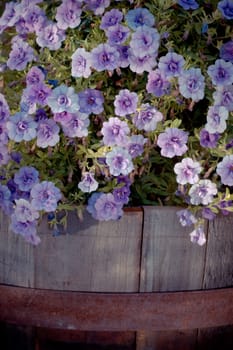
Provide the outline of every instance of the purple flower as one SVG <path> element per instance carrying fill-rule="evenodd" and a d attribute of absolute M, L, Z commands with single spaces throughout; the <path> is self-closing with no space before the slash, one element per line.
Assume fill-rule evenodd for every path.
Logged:
<path fill-rule="evenodd" d="M 199 224 L 195 229 L 195 230 L 190 233 L 190 236 L 191 242 L 196 243 L 201 246 L 205 244 L 206 243 L 206 239 L 204 230 L 204 226 L 203 224 Z"/>
<path fill-rule="evenodd" d="M 24 113 L 20 112 L 19 112 L 12 116 L 7 123 L 8 135 L 10 139 L 16 141 L 14 142 L 19 142 L 23 140 L 28 141 L 33 140 L 36 136 L 36 131 L 37 123 L 28 115 Z"/>
<path fill-rule="evenodd" d="M 215 62 L 215 64 L 208 67 L 207 72 L 211 79 L 213 84 L 216 85 L 220 86 L 225 85 L 229 85 L 233 83 L 233 65 L 231 62 L 227 62 L 222 59 L 217 59 Z"/>
<path fill-rule="evenodd" d="M 4 210 L 4 212 L 6 208 L 8 208 L 11 196 L 11 192 L 10 191 L 6 185 L 2 185 L 0 182 L 0 208 Z"/>
<path fill-rule="evenodd" d="M 127 135 L 129 134 L 130 130 L 128 126 L 127 122 L 123 121 L 116 117 L 110 117 L 108 121 L 103 123 L 103 126 L 101 132 L 103 136 L 103 143 L 108 146 L 118 145 L 122 145 L 126 144 L 127 140 Z"/>
<path fill-rule="evenodd" d="M 38 104 L 42 106 L 46 106 L 48 102 L 48 98 L 52 95 L 52 90 L 47 85 L 42 82 L 40 82 L 40 83 L 32 85 L 28 87 L 24 91 L 24 97 L 26 97 L 31 103 L 32 104 Z M 28 99 L 27 97 L 28 95 Z"/>
<path fill-rule="evenodd" d="M 33 5 L 30 2 L 30 6 L 25 7 L 25 12 L 18 22 L 22 19 L 25 23 L 26 32 L 36 32 L 40 30 L 42 28 L 46 21 L 46 16 L 44 12 L 40 7 Z M 19 28 L 17 28 L 18 33 L 19 32 L 20 32 Z M 17 26 L 17 24 L 19 23 L 16 23 L 16 28 Z"/>
<path fill-rule="evenodd" d="M 35 115 L 34 120 L 37 122 L 48 119 L 48 116 L 46 112 L 43 108 L 39 108 L 38 110 L 37 108 Z"/>
<path fill-rule="evenodd" d="M 6 165 L 10 159 L 9 152 L 8 154 L 8 149 L 6 145 L 0 143 L 0 166 L 2 165 Z"/>
<path fill-rule="evenodd" d="M 151 72 L 154 67 L 155 67 L 157 63 L 156 64 L 155 56 L 150 54 L 146 54 L 143 56 L 139 57 L 133 53 L 132 49 L 129 50 L 128 63 L 129 61 L 131 71 L 137 73 L 137 74 L 141 74 L 146 71 L 147 72 Z"/>
<path fill-rule="evenodd" d="M 185 62 L 184 57 L 174 52 L 169 52 L 164 56 L 160 57 L 158 67 L 162 73 L 163 73 L 166 78 L 175 77 L 179 76 L 182 73 Z"/>
<path fill-rule="evenodd" d="M 76 94 L 73 87 L 67 87 L 67 86 L 63 84 L 53 89 L 51 94 L 49 95 L 47 99 L 47 103 L 51 109 L 53 113 L 59 113 L 65 111 L 69 112 L 74 113 L 79 110 L 80 106 L 79 105 L 79 101 L 78 94 Z"/>
<path fill-rule="evenodd" d="M 217 214 L 213 212 L 210 208 L 206 207 L 202 209 L 202 217 L 205 219 L 210 220 L 214 220 Z"/>
<path fill-rule="evenodd" d="M 159 134 L 157 143 L 158 145 L 161 149 L 161 155 L 166 157 L 171 158 L 175 156 L 180 156 L 184 154 L 187 150 L 188 148 L 186 144 L 188 140 L 188 133 L 184 131 L 177 128 L 166 128 L 165 132 Z"/>
<path fill-rule="evenodd" d="M 111 47 L 110 45 L 106 44 L 100 44 L 92 50 L 91 53 L 92 66 L 95 70 L 100 71 L 109 70 L 111 71 L 118 67 L 118 63 L 119 57 L 119 53 L 115 47 Z"/>
<path fill-rule="evenodd" d="M 197 220 L 190 210 L 186 209 L 182 209 L 182 210 L 177 211 L 177 213 L 176 213 L 179 219 L 180 224 L 184 227 L 193 225 L 194 224 L 198 221 Z"/>
<path fill-rule="evenodd" d="M 51 23 L 49 22 L 46 26 L 42 27 L 41 30 L 37 32 L 37 36 L 36 41 L 39 46 L 43 48 L 46 47 L 51 50 L 58 50 L 61 46 L 62 43 L 65 39 L 65 32 L 61 29 L 58 27 L 56 23 Z"/>
<path fill-rule="evenodd" d="M 202 168 L 199 163 L 192 160 L 192 159 L 188 157 L 183 159 L 182 158 L 182 162 L 176 163 L 174 167 L 174 171 L 177 175 L 176 179 L 178 183 L 184 185 L 188 183 L 191 184 L 198 182 L 199 178 L 198 174 L 199 175 L 202 169 Z"/>
<path fill-rule="evenodd" d="M 233 111 L 233 85 L 230 85 L 226 86 L 221 86 L 217 88 L 213 95 L 215 105 L 220 105 L 226 107 L 226 108 L 229 112 L 232 111 Z"/>
<path fill-rule="evenodd" d="M 160 97 L 168 93 L 170 88 L 170 83 L 165 77 L 162 72 L 158 69 L 149 72 L 148 76 L 148 80 L 146 86 L 146 91 L 150 93 L 157 97 Z"/>
<path fill-rule="evenodd" d="M 113 195 L 114 194 L 109 193 L 105 194 L 106 193 L 102 193 L 97 199 L 95 203 L 96 215 L 96 219 L 99 220 L 103 221 L 116 220 L 120 219 L 123 214 L 122 208 L 123 204 L 116 201 Z"/>
<path fill-rule="evenodd" d="M 55 186 L 53 182 L 47 181 L 42 181 L 41 183 L 35 184 L 31 190 L 31 194 L 32 202 L 31 200 L 32 207 L 38 210 L 43 210 L 46 212 L 52 212 L 56 210 L 58 201 L 62 198 L 62 195 L 60 189 Z"/>
<path fill-rule="evenodd" d="M 224 157 L 221 162 L 218 163 L 217 167 L 216 172 L 221 178 L 221 182 L 225 185 L 232 186 L 233 184 L 233 155 L 228 155 Z"/>
<path fill-rule="evenodd" d="M 112 149 L 112 151 L 111 151 L 106 154 L 106 162 L 109 167 L 110 174 L 114 176 L 124 175 L 128 175 L 134 168 L 133 164 L 132 159 L 127 150 L 119 146 Z"/>
<path fill-rule="evenodd" d="M 114 189 L 113 191 L 113 195 L 114 199 L 117 203 L 119 203 L 123 205 L 128 203 L 129 201 L 130 190 L 128 186 L 122 186 L 122 187 Z"/>
<path fill-rule="evenodd" d="M 71 114 L 71 119 L 67 120 L 66 122 L 62 123 L 62 128 L 65 135 L 69 137 L 80 137 L 78 138 L 86 137 L 88 134 L 88 127 L 90 123 L 89 117 L 88 114 L 81 113 L 79 112 L 74 113 L 76 114 Z"/>
<path fill-rule="evenodd" d="M 81 77 L 88 78 L 91 74 L 91 54 L 88 52 L 83 48 L 78 48 L 73 54 L 71 57 L 72 59 L 72 64 L 71 62 L 72 68 L 71 75 L 74 77 Z"/>
<path fill-rule="evenodd" d="M 141 135 L 134 135 L 130 137 L 127 144 L 127 149 L 129 153 L 132 158 L 132 159 L 136 157 L 141 155 L 143 153 L 144 149 L 144 145 L 147 141 L 148 139 L 145 138 Z"/>
<path fill-rule="evenodd" d="M 229 20 L 232 20 L 233 18 L 233 4 L 232 0 L 223 0 L 218 3 L 217 7 L 221 13 L 223 17 Z"/>
<path fill-rule="evenodd" d="M 18 172 L 15 173 L 14 177 L 14 181 L 17 186 L 18 186 L 19 190 L 24 191 L 30 191 L 34 184 L 36 184 L 39 180 L 39 172 L 33 167 L 29 166 L 25 166 L 21 168 L 20 168 Z"/>
<path fill-rule="evenodd" d="M 3 94 L 0 93 L 0 123 L 5 123 L 8 119 L 10 115 L 10 110 L 7 102 Z"/>
<path fill-rule="evenodd" d="M 98 183 L 95 179 L 93 174 L 90 172 L 86 172 L 83 174 L 82 181 L 79 182 L 78 187 L 82 192 L 87 193 L 87 192 L 89 193 L 95 191 L 98 187 Z"/>
<path fill-rule="evenodd" d="M 87 206 L 86 209 L 92 216 L 93 218 L 97 220 L 97 214 L 95 206 L 97 199 L 104 193 L 96 192 L 94 193 L 92 193 L 88 200 Z"/>
<path fill-rule="evenodd" d="M 146 54 L 153 55 L 157 58 L 157 54 L 159 46 L 160 36 L 157 30 L 157 29 L 149 27 L 145 25 L 138 27 L 134 33 L 132 34 L 130 44 L 129 44 L 131 48 L 133 53 L 138 57 L 142 57 L 146 55 Z"/>
<path fill-rule="evenodd" d="M 180 93 L 186 98 L 190 98 L 194 101 L 196 102 L 204 98 L 204 87 L 205 89 L 204 77 L 201 72 L 202 71 L 198 68 L 191 68 L 187 70 L 184 70 L 178 78 L 179 86 Z"/>
<path fill-rule="evenodd" d="M 142 26 L 145 25 L 149 27 L 153 27 L 155 23 L 155 18 L 147 8 L 136 8 L 131 10 L 130 10 L 126 13 L 125 18 L 127 24 L 131 29 L 136 30 L 137 28 Z"/>
<path fill-rule="evenodd" d="M 37 136 L 37 140 L 36 142 L 38 147 L 45 148 L 49 146 L 55 146 L 59 141 L 59 131 L 60 131 L 59 127 L 53 119 L 47 119 L 40 121 L 38 124 Z"/>
<path fill-rule="evenodd" d="M 93 11 L 95 15 L 102 15 L 104 12 L 106 7 L 107 8 L 110 4 L 110 0 L 86 0 L 85 3 L 87 7 L 87 9 Z"/>
<path fill-rule="evenodd" d="M 207 131 L 207 130 L 203 128 L 200 132 L 200 145 L 203 147 L 211 148 L 215 148 L 217 145 L 218 141 L 220 137 L 221 136 L 217 133 L 212 133 L 212 134 Z"/>
<path fill-rule="evenodd" d="M 43 82 L 45 78 L 45 76 L 41 69 L 35 66 L 33 66 L 28 72 L 26 76 L 26 82 L 27 86 L 37 85 L 38 84 Z"/>
<path fill-rule="evenodd" d="M 88 88 L 78 93 L 80 109 L 80 112 L 89 114 L 93 113 L 94 114 L 98 114 L 102 112 L 103 112 L 104 108 L 103 107 L 104 99 L 103 94 L 101 91 L 94 89 L 90 89 Z"/>
<path fill-rule="evenodd" d="M 25 240 L 32 244 L 36 245 L 41 242 L 39 236 L 37 236 L 37 221 L 32 221 L 22 222 L 18 220 L 16 215 L 14 214 L 12 215 L 11 216 L 11 222 L 9 228 L 12 231 L 17 234 L 19 234 L 23 236 Z"/>
<path fill-rule="evenodd" d="M 114 26 L 109 27 L 106 31 L 106 35 L 108 39 L 108 44 L 113 46 L 122 44 L 129 38 L 130 32 L 129 28 L 124 26 L 120 24 L 117 24 Z"/>
<path fill-rule="evenodd" d="M 230 40 L 224 44 L 220 47 L 220 55 L 221 59 L 225 60 L 226 61 L 231 61 L 229 62 L 233 63 L 233 40 Z"/>
<path fill-rule="evenodd" d="M 16 204 L 14 210 L 14 215 L 17 219 L 19 221 L 22 223 L 31 222 L 39 218 L 39 211 L 32 207 L 32 206 L 30 202 L 24 199 L 19 199 L 14 201 Z"/>
<path fill-rule="evenodd" d="M 225 130 L 227 126 L 226 123 L 227 118 L 228 120 L 228 115 L 229 113 L 227 109 L 223 106 L 219 106 L 215 105 L 216 106 L 210 106 L 207 115 L 207 122 L 205 126 L 205 129 L 210 133 L 223 133 Z"/>
<path fill-rule="evenodd" d="M 199 182 L 192 185 L 189 191 L 190 200 L 191 204 L 197 205 L 204 204 L 202 205 L 207 205 L 213 201 L 214 197 L 217 193 L 218 192 L 216 184 L 211 181 L 207 179 L 203 179 L 205 180 L 199 180 Z"/>
<path fill-rule="evenodd" d="M 63 112 L 55 113 L 53 117 L 53 118 L 55 122 L 59 122 L 62 125 L 66 125 L 73 117 L 72 113 L 65 111 Z"/>
<path fill-rule="evenodd" d="M 100 29 L 105 30 L 111 27 L 116 25 L 116 24 L 120 23 L 123 18 L 123 14 L 120 10 L 116 9 L 112 9 L 112 10 L 105 12 L 103 16 L 102 17 L 100 25 Z"/>
<path fill-rule="evenodd" d="M 163 117 L 162 113 L 158 111 L 155 107 L 147 103 L 146 104 L 142 104 L 135 114 L 133 118 L 133 122 L 135 126 L 136 126 L 138 130 L 144 130 L 148 132 L 153 131 L 155 130 L 159 121 L 162 121 Z"/>
<path fill-rule="evenodd" d="M 20 71 L 25 69 L 28 63 L 35 59 L 35 56 L 33 50 L 29 45 L 29 44 L 25 42 L 21 39 L 16 42 L 13 43 L 11 53 L 10 51 L 9 57 L 7 61 L 7 66 L 12 70 L 16 70 Z"/>
<path fill-rule="evenodd" d="M 79 25 L 81 21 L 80 17 L 82 12 L 81 6 L 82 5 L 77 2 L 72 0 L 63 0 L 60 6 L 58 8 L 57 6 L 56 14 L 55 19 L 56 17 L 58 27 L 64 30 L 68 28 L 75 28 Z"/>
<path fill-rule="evenodd" d="M 176 2 L 186 10 L 192 9 L 193 10 L 197 9 L 199 7 L 198 3 L 194 0 L 179 0 Z"/>
<path fill-rule="evenodd" d="M 13 27 L 19 18 L 20 14 L 18 10 L 19 4 L 12 1 L 5 3 L 5 8 L 2 15 L 0 19 L 0 33 L 5 29 L 8 27 Z M 2 27 L 2 31 L 1 29 Z"/>
<path fill-rule="evenodd" d="M 115 110 L 115 114 L 119 116 L 125 116 L 132 113 L 136 112 L 138 100 L 138 97 L 136 93 L 135 92 L 131 92 L 127 89 L 122 89 L 124 90 L 120 90 L 119 94 L 115 96 L 114 104 Z"/>
<path fill-rule="evenodd" d="M 118 61 L 119 67 L 124 68 L 128 67 L 129 65 L 129 49 L 130 49 L 128 45 L 118 45 L 117 48 L 117 50 L 119 54 L 119 63 Z"/>
<path fill-rule="evenodd" d="M 6 123 L 0 123 L 0 144 L 3 144 L 1 145 L 5 144 L 5 145 L 7 144 L 9 139 L 8 138 L 8 134 L 7 130 Z"/>

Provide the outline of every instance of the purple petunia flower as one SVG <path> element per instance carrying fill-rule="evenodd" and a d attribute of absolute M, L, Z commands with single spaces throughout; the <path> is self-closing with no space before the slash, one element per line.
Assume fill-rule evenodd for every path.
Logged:
<path fill-rule="evenodd" d="M 200 132 L 200 145 L 203 147 L 211 148 L 215 148 L 217 145 L 218 141 L 220 137 L 221 136 L 217 133 L 209 133 L 206 129 L 202 128 Z"/>
<path fill-rule="evenodd" d="M 5 4 L 5 8 L 2 15 L 0 19 L 0 33 L 8 27 L 13 27 L 19 18 L 20 14 L 18 10 L 19 6 L 19 4 L 15 2 L 11 1 Z"/>
<path fill-rule="evenodd" d="M 194 10 L 198 8 L 199 7 L 198 3 L 194 0 L 178 0 L 177 3 L 186 10 L 190 10 L 188 9 Z"/>
<path fill-rule="evenodd" d="M 179 87 L 180 93 L 186 98 L 190 98 L 194 101 L 196 102 L 204 98 L 204 90 L 205 86 L 204 77 L 201 72 L 202 71 L 198 68 L 191 68 L 187 70 L 184 70 L 180 76 L 178 77 Z"/>
<path fill-rule="evenodd" d="M 32 32 L 37 32 L 43 27 L 47 20 L 45 13 L 39 6 L 36 6 L 30 3 L 30 6 L 22 6 L 21 9 L 23 15 L 16 24 L 16 28 L 19 33 Z M 24 22 L 24 29 L 22 32 L 19 28 L 19 24 L 20 20 Z"/>
<path fill-rule="evenodd" d="M 16 234 L 19 234 L 23 236 L 26 241 L 35 245 L 37 245 L 39 242 L 40 244 L 40 239 L 38 235 L 37 234 L 37 222 L 36 220 L 32 221 L 22 222 L 18 220 L 16 215 L 14 214 L 11 215 L 11 220 L 9 228 L 12 231 Z"/>
<path fill-rule="evenodd" d="M 193 184 L 199 181 L 199 175 L 202 169 L 202 168 L 199 163 L 192 160 L 191 158 L 187 157 L 188 158 L 184 158 L 181 162 L 175 164 L 174 168 L 174 172 L 175 172 L 177 176 L 176 179 L 178 183 L 184 185 L 190 183 L 188 184 Z"/>
<path fill-rule="evenodd" d="M 185 61 L 182 55 L 180 55 L 174 52 L 169 52 L 164 56 L 160 57 L 158 65 L 158 67 L 162 73 L 163 73 L 166 78 L 175 77 L 179 76 L 182 73 L 184 64 L 185 64 Z"/>
<path fill-rule="evenodd" d="M 95 179 L 93 174 L 90 172 L 86 172 L 83 174 L 82 181 L 79 182 L 78 187 L 81 191 L 85 193 L 89 193 L 95 191 L 98 187 L 98 183 Z"/>
<path fill-rule="evenodd" d="M 130 190 L 128 186 L 122 186 L 122 187 L 114 189 L 112 193 L 114 198 L 117 203 L 123 204 L 127 204 L 129 201 Z"/>
<path fill-rule="evenodd" d="M 90 89 L 88 88 L 78 93 L 80 109 L 80 112 L 89 114 L 93 113 L 94 114 L 98 114 L 102 112 L 103 112 L 104 108 L 103 107 L 104 100 L 103 93 L 99 90 L 94 89 Z"/>
<path fill-rule="evenodd" d="M 205 126 L 205 129 L 210 133 L 223 133 L 225 130 L 227 126 L 226 123 L 227 118 L 228 120 L 228 115 L 229 113 L 227 109 L 223 106 L 219 106 L 215 105 L 209 107 L 207 115 L 207 122 Z"/>
<path fill-rule="evenodd" d="M 64 30 L 68 28 L 75 28 L 80 24 L 81 20 L 80 16 L 81 16 L 82 11 L 81 6 L 81 4 L 75 1 L 71 0 L 63 0 L 60 6 L 57 7 L 56 14 L 55 18 L 56 18 L 57 23 L 58 27 Z"/>
<path fill-rule="evenodd" d="M 32 202 L 31 200 L 32 207 L 38 210 L 42 210 L 46 212 L 52 212 L 56 210 L 58 201 L 61 200 L 62 196 L 60 189 L 55 186 L 53 182 L 47 181 L 41 181 L 43 182 L 34 185 L 31 190 L 31 194 Z"/>
<path fill-rule="evenodd" d="M 165 77 L 162 72 L 158 69 L 149 72 L 148 76 L 148 80 L 146 86 L 146 88 L 147 92 L 152 93 L 154 96 L 159 97 L 160 97 L 168 93 L 170 88 L 170 83 Z"/>
<path fill-rule="evenodd" d="M 110 174 L 114 176 L 124 175 L 128 175 L 134 168 L 133 164 L 132 159 L 127 150 L 119 146 L 112 149 L 112 151 L 111 151 L 106 154 L 106 162 L 109 167 Z"/>
<path fill-rule="evenodd" d="M 88 114 L 81 113 L 79 112 L 74 113 L 76 114 L 71 114 L 71 119 L 67 120 L 66 122 L 62 123 L 62 128 L 65 135 L 69 137 L 77 137 L 81 138 L 82 137 L 86 137 L 88 134 L 88 127 L 90 123 L 89 117 Z"/>
<path fill-rule="evenodd" d="M 184 227 L 190 226 L 196 223 L 197 221 L 196 217 L 193 214 L 190 210 L 186 209 L 182 209 L 176 212 L 176 213 L 179 219 L 180 224 Z"/>
<path fill-rule="evenodd" d="M 107 7 L 110 5 L 110 0 L 86 0 L 85 3 L 87 9 L 93 11 L 95 15 L 102 15 Z"/>
<path fill-rule="evenodd" d="M 92 66 L 95 70 L 100 71 L 109 70 L 111 71 L 118 67 L 119 53 L 115 47 L 112 47 L 106 43 L 104 44 L 100 44 L 91 51 L 91 54 Z"/>
<path fill-rule="evenodd" d="M 0 208 L 4 210 L 5 213 L 5 211 L 9 206 L 11 195 L 11 193 L 9 189 L 6 185 L 2 185 L 0 182 Z"/>
<path fill-rule="evenodd" d="M 32 104 L 38 104 L 42 106 L 46 106 L 48 103 L 48 99 L 52 94 L 53 93 L 50 87 L 49 87 L 43 82 L 39 82 L 41 83 L 31 85 L 24 90 L 24 97 Z"/>
<path fill-rule="evenodd" d="M 130 10 L 126 13 L 125 18 L 127 24 L 131 29 L 136 30 L 137 28 L 142 26 L 145 25 L 149 27 L 153 27 L 155 23 L 155 19 L 151 12 L 146 8 L 137 8 Z"/>
<path fill-rule="evenodd" d="M 8 119 L 10 115 L 10 110 L 7 102 L 3 94 L 0 93 L 0 123 L 5 123 Z"/>
<path fill-rule="evenodd" d="M 158 145 L 161 149 L 161 155 L 169 158 L 173 158 L 175 156 L 180 156 L 184 154 L 188 149 L 187 145 L 186 144 L 188 140 L 188 132 L 186 132 L 177 128 L 166 128 L 165 132 L 159 134 L 157 143 Z"/>
<path fill-rule="evenodd" d="M 72 54 L 71 59 L 72 57 L 72 64 L 71 62 L 72 68 L 71 75 L 74 77 L 81 77 L 88 78 L 91 74 L 91 54 L 88 52 L 83 48 L 79 48 Z"/>
<path fill-rule="evenodd" d="M 34 184 L 36 184 L 39 180 L 39 173 L 34 167 L 30 166 L 25 166 L 21 168 L 20 167 L 19 171 L 15 173 L 14 177 L 14 181 L 17 186 L 18 186 L 19 190 L 24 191 L 30 191 Z"/>
<path fill-rule="evenodd" d="M 15 115 L 10 118 L 6 125 L 8 130 L 8 137 L 16 142 L 21 142 L 22 140 L 29 141 L 35 138 L 36 136 L 36 130 L 37 124 L 30 116 L 26 114 L 21 112 L 17 112 Z"/>
<path fill-rule="evenodd" d="M 116 201 L 113 195 L 114 194 L 109 193 L 105 194 L 106 193 L 102 193 L 97 199 L 95 203 L 95 206 L 96 212 L 95 212 L 97 221 L 98 220 L 104 221 L 115 220 L 120 219 L 123 214 L 122 208 L 123 204 Z"/>
<path fill-rule="evenodd" d="M 60 29 L 57 25 L 58 24 L 49 22 L 46 26 L 42 27 L 40 31 L 37 32 L 37 36 L 36 41 L 39 46 L 43 48 L 46 47 L 50 49 L 51 50 L 58 50 L 61 46 L 62 43 L 65 39 L 65 34 L 64 30 Z"/>
<path fill-rule="evenodd" d="M 34 51 L 33 51 L 32 47 L 30 47 L 28 43 L 24 42 L 22 39 L 15 42 L 13 43 L 11 53 L 10 51 L 9 57 L 7 61 L 7 66 L 12 70 L 16 70 L 20 71 L 26 68 L 27 64 L 33 60 L 35 59 Z"/>
<path fill-rule="evenodd" d="M 211 181 L 207 179 L 203 179 L 205 180 L 199 180 L 199 182 L 192 185 L 189 191 L 190 200 L 191 204 L 197 205 L 204 204 L 202 205 L 207 205 L 213 201 L 214 197 L 217 193 L 217 188 L 216 184 Z"/>
<path fill-rule="evenodd" d="M 199 224 L 195 229 L 195 230 L 190 233 L 190 239 L 192 243 L 196 243 L 201 246 L 205 244 L 206 243 L 206 239 L 204 230 L 204 226 L 203 224 Z"/>
<path fill-rule="evenodd" d="M 0 123 L 0 144 L 5 145 L 7 144 L 9 139 L 8 137 L 8 133 L 6 125 L 6 123 Z"/>
<path fill-rule="evenodd" d="M 210 220 L 214 220 L 217 214 L 213 212 L 210 208 L 206 207 L 202 209 L 202 213 L 201 214 L 204 219 Z"/>
<path fill-rule="evenodd" d="M 114 104 L 115 110 L 115 114 L 119 116 L 125 116 L 132 113 L 136 112 L 138 100 L 138 96 L 135 92 L 131 92 L 127 89 L 122 89 L 124 90 L 120 90 L 119 94 L 115 96 Z"/>
<path fill-rule="evenodd" d="M 223 17 L 229 20 L 232 20 L 233 18 L 233 4 L 232 0 L 221 0 L 223 1 L 219 1 L 217 7 L 221 13 Z"/>
<path fill-rule="evenodd" d="M 55 122 L 59 122 L 62 125 L 66 125 L 72 118 L 72 113 L 65 111 L 64 112 L 56 113 L 54 114 L 53 118 Z"/>
<path fill-rule="evenodd" d="M 147 141 L 148 139 L 143 137 L 142 135 L 134 135 L 130 137 L 127 144 L 127 149 L 129 153 L 132 158 L 132 159 L 136 157 L 141 155 L 143 153 L 144 149 L 144 145 Z"/>
<path fill-rule="evenodd" d="M 26 200 L 21 198 L 22 199 L 15 200 L 14 216 L 18 219 L 17 220 L 23 223 L 27 222 L 31 222 L 39 218 L 39 211 L 32 207 L 32 206 L 30 202 Z"/>
<path fill-rule="evenodd" d="M 77 92 L 76 94 L 73 87 L 67 87 L 67 86 L 63 84 L 53 89 L 49 97 L 48 95 L 47 102 L 48 106 L 50 107 L 53 113 L 59 113 L 65 111 L 69 112 L 74 113 L 79 110 L 80 106 L 79 105 L 79 100 Z"/>
<path fill-rule="evenodd" d="M 148 103 L 144 104 L 142 104 L 135 114 L 133 118 L 133 122 L 135 126 L 136 126 L 138 130 L 144 130 L 148 132 L 153 131 L 155 130 L 159 121 L 162 121 L 163 117 L 162 113 L 160 112 L 153 106 Z"/>
<path fill-rule="evenodd" d="M 139 57 L 133 53 L 132 49 L 130 49 L 129 52 L 128 59 L 128 63 L 129 61 L 131 71 L 132 71 L 138 74 L 141 74 L 146 71 L 146 72 L 150 72 L 153 70 L 157 63 L 155 59 L 155 55 L 147 54 L 146 53 L 143 57 L 142 55 Z"/>
<path fill-rule="evenodd" d="M 27 86 L 37 85 L 38 84 L 43 82 L 45 78 L 45 76 L 41 69 L 35 66 L 33 66 L 28 72 L 26 76 L 26 82 Z"/>
<path fill-rule="evenodd" d="M 0 166 L 2 165 L 6 165 L 10 159 L 9 152 L 8 154 L 8 149 L 6 145 L 0 143 Z"/>
<path fill-rule="evenodd" d="M 129 134 L 130 130 L 128 126 L 127 122 L 123 121 L 116 117 L 110 117 L 108 121 L 104 122 L 102 127 L 101 132 L 103 136 L 103 141 L 104 145 L 110 146 L 117 145 L 123 145 L 127 143 L 127 135 Z"/>
<path fill-rule="evenodd" d="M 129 44 L 131 48 L 133 53 L 138 57 L 142 57 L 146 55 L 146 54 L 157 56 L 159 46 L 160 36 L 157 30 L 157 29 L 149 27 L 145 25 L 137 28 L 135 32 L 132 34 L 130 44 Z"/>
<path fill-rule="evenodd" d="M 37 138 L 36 143 L 38 147 L 45 148 L 49 146 L 53 147 L 54 146 L 59 142 L 59 131 L 60 131 L 59 127 L 53 119 L 44 119 L 46 120 L 42 120 L 38 123 Z"/>
<path fill-rule="evenodd" d="M 233 65 L 231 62 L 227 62 L 222 59 L 217 59 L 215 62 L 215 64 L 208 67 L 207 72 L 211 79 L 213 84 L 219 86 L 225 85 L 229 85 L 233 83 Z"/>
<path fill-rule="evenodd" d="M 119 67 L 124 68 L 128 67 L 129 65 L 129 54 L 130 56 L 129 51 L 130 49 L 128 45 L 118 45 L 116 48 L 119 54 Z"/>
<path fill-rule="evenodd" d="M 107 43 L 112 46 L 124 44 L 123 43 L 129 38 L 130 32 L 129 28 L 120 24 L 117 24 L 114 26 L 109 27 L 106 31 L 106 35 L 108 39 Z"/>
<path fill-rule="evenodd" d="M 95 206 L 97 199 L 104 193 L 97 192 L 93 192 L 95 193 L 92 193 L 88 200 L 87 206 L 86 209 L 92 216 L 93 218 L 97 220 L 97 214 Z"/>
<path fill-rule="evenodd" d="M 225 60 L 226 61 L 231 61 L 229 62 L 233 63 L 233 40 L 231 40 L 227 42 L 220 47 L 220 55 L 221 59 Z"/>
<path fill-rule="evenodd" d="M 224 185 L 233 186 L 233 155 L 228 155 L 224 157 L 221 162 L 218 163 L 216 171 L 219 176 L 221 177 L 221 181 Z"/>
<path fill-rule="evenodd" d="M 225 107 L 229 112 L 232 111 L 233 111 L 233 85 L 229 85 L 227 86 L 221 86 L 217 88 L 213 95 L 215 105 L 220 105 Z"/>
<path fill-rule="evenodd" d="M 105 12 L 103 16 L 102 17 L 100 25 L 100 29 L 105 30 L 111 27 L 116 25 L 116 24 L 120 23 L 123 18 L 123 14 L 120 10 L 116 9 L 112 9 L 112 10 Z"/>

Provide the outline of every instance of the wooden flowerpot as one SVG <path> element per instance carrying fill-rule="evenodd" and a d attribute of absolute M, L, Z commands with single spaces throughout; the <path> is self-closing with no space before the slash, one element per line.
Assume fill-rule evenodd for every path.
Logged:
<path fill-rule="evenodd" d="M 97 222 L 86 213 L 81 223 L 74 213 L 69 214 L 67 227 L 64 233 L 55 237 L 45 219 L 39 227 L 39 234 L 41 238 L 41 244 L 35 247 L 27 243 L 19 236 L 8 231 L 8 220 L 1 212 L 0 221 L 0 322 L 36 327 L 38 329 L 63 330 L 63 332 L 111 332 L 111 335 L 121 332 L 134 349 L 142 350 L 174 348 L 191 349 L 212 339 L 211 350 L 216 342 L 215 333 L 223 346 L 223 339 L 231 347 L 233 340 L 233 258 L 233 215 L 219 217 L 215 221 L 206 223 L 207 243 L 201 247 L 190 242 L 189 236 L 190 228 L 181 227 L 176 216 L 177 207 L 144 207 L 126 211 L 121 221 Z"/>

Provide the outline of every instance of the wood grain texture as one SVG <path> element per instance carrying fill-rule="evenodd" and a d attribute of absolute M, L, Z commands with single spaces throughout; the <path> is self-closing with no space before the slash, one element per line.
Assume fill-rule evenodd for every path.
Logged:
<path fill-rule="evenodd" d="M 189 238 L 190 228 L 183 228 L 179 223 L 176 216 L 177 208 L 169 207 L 164 208 L 144 207 L 144 231 L 142 249 L 142 264 L 141 269 L 140 292 L 147 292 L 183 290 L 201 289 L 202 285 L 206 246 L 200 247 L 191 243 Z M 196 344 L 197 330 L 192 330 L 188 331 L 184 331 L 140 332 L 137 333 L 137 350 L 153 350 L 168 349 L 172 350 L 183 349 L 195 349 Z"/>

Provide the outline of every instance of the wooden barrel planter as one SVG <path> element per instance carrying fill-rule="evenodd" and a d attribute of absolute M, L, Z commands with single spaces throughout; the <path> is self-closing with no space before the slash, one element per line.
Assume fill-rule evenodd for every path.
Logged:
<path fill-rule="evenodd" d="M 159 349 L 232 349 L 233 342 L 233 215 L 219 217 L 215 221 L 206 223 L 207 243 L 201 247 L 190 242 L 189 236 L 190 228 L 181 228 L 176 216 L 177 207 L 144 207 L 126 211 L 122 219 L 115 222 L 96 222 L 86 212 L 81 223 L 73 212 L 69 215 L 67 229 L 60 235 L 55 237 L 45 219 L 40 226 L 41 245 L 35 247 L 31 246 L 20 237 L 8 231 L 8 220 L 1 212 L 0 221 L 0 324 L 16 325 L 20 327 L 31 327 L 39 340 L 36 349 L 43 349 L 42 343 L 46 338 L 90 344 L 78 348 L 83 349 L 90 348 L 91 342 L 96 350 L 96 344 L 104 344 L 105 349 L 128 349 L 146 350 Z"/>

